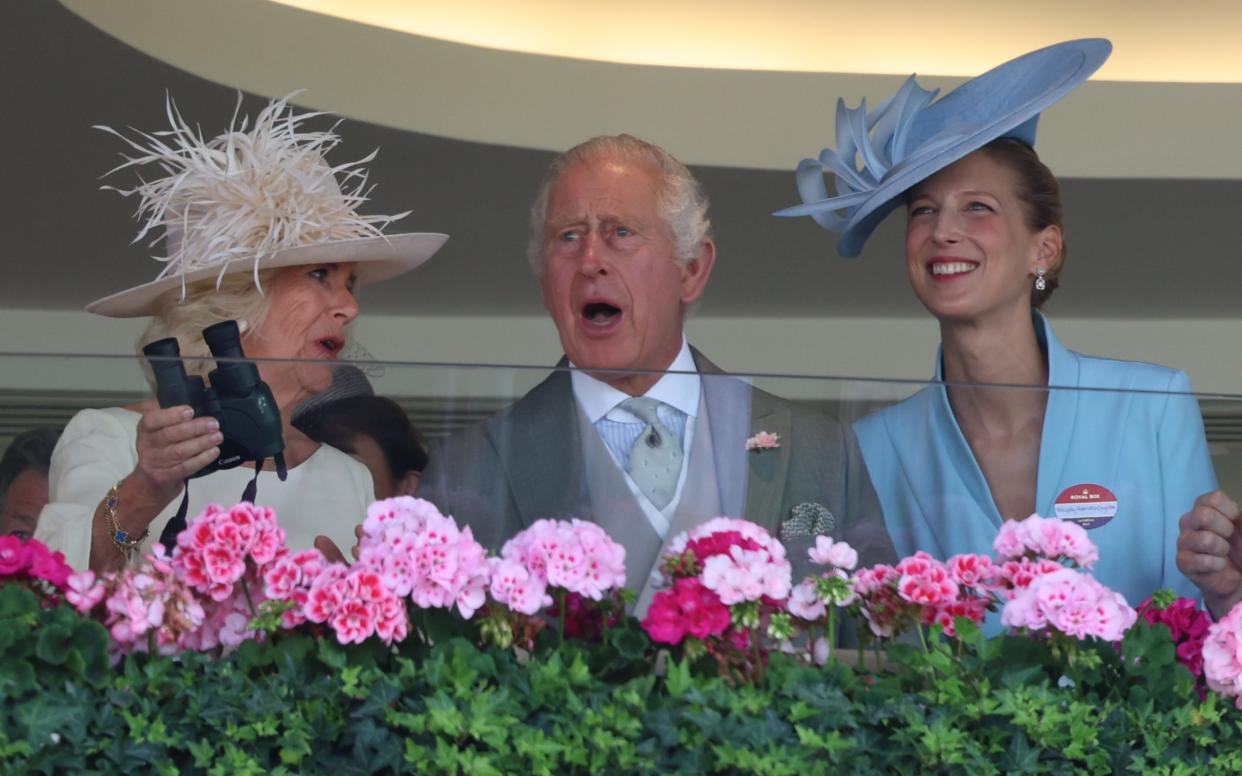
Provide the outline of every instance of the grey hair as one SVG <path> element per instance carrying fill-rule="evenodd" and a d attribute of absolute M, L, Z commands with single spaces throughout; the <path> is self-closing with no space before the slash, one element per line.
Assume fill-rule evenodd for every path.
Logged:
<path fill-rule="evenodd" d="M 711 225 L 708 213 L 709 201 L 699 182 L 686 166 L 661 147 L 627 134 L 594 137 L 562 153 L 549 166 L 531 209 L 527 250 L 528 261 L 535 276 L 541 278 L 544 268 L 544 227 L 551 188 L 563 172 L 574 164 L 605 159 L 634 161 L 651 166 L 662 174 L 657 207 L 674 235 L 676 260 L 683 265 L 697 256 L 702 243 L 711 237 Z"/>
<path fill-rule="evenodd" d="M 139 355 L 143 346 L 166 337 L 177 337 L 187 374 L 205 376 L 214 367 L 209 349 L 202 336 L 202 330 L 211 325 L 228 320 L 236 320 L 252 333 L 260 326 L 267 314 L 278 268 L 259 272 L 260 291 L 251 272 L 238 272 L 225 275 L 217 290 L 215 278 L 187 284 L 184 302 L 180 287 L 170 290 L 156 302 L 157 311 L 137 342 Z M 143 362 L 148 381 L 154 386 L 150 369 Z"/>

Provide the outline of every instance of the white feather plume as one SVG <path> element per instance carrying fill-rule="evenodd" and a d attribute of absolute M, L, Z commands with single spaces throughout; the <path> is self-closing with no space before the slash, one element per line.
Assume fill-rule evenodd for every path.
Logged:
<path fill-rule="evenodd" d="M 260 260 L 284 248 L 357 238 L 382 236 L 383 228 L 408 214 L 362 216 L 355 211 L 369 198 L 365 165 L 375 159 L 376 151 L 361 159 L 332 167 L 324 156 L 341 141 L 335 131 L 302 131 L 301 124 L 324 114 L 320 112 L 295 113 L 288 103 L 295 93 L 266 106 L 253 122 L 235 112 L 227 131 L 207 141 L 183 119 L 170 97 L 165 102 L 170 128 L 150 133 L 133 130 L 139 137 L 134 140 L 107 126 L 96 127 L 123 139 L 136 153 L 106 175 L 128 168 L 157 165 L 164 175 L 129 189 L 104 186 L 125 196 L 140 196 L 136 217 L 142 224 L 134 243 L 154 233 L 153 246 L 163 237 L 167 255 L 154 257 L 165 264 L 158 277 L 181 276 L 184 290 L 185 275 L 202 269 L 218 267 L 217 284 L 234 261 L 252 261 L 257 285 Z"/>

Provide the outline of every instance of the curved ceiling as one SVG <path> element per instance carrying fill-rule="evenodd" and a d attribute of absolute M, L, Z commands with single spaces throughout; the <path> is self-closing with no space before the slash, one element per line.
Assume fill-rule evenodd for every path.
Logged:
<path fill-rule="evenodd" d="M 848 3 L 799 0 L 635 0 L 585 3 L 580 0 L 456 0 L 272 0 L 282 4 L 351 21 L 425 37 L 508 51 L 628 64 L 733 69 L 903 75 L 913 72 L 969 77 L 1025 51 L 1063 40 L 1107 35 L 1117 51 L 1097 75 L 1100 80 L 1166 82 L 1242 82 L 1242 60 L 1236 53 L 1242 24 L 1242 3 L 1201 0 L 1136 3 L 1132 0 L 1046 0 L 1036 3 L 924 2 Z"/>
<path fill-rule="evenodd" d="M 592 135 L 627 131 L 657 141 L 689 163 L 785 171 L 832 142 L 835 99 L 876 102 L 896 90 L 906 72 L 974 73 L 1056 40 L 1094 34 L 1114 38 L 1118 50 L 1100 77 L 1126 80 L 1091 81 L 1047 112 L 1041 121 L 1040 153 L 1060 175 L 1087 178 L 1242 179 L 1242 155 L 1235 147 L 1242 130 L 1242 60 L 1237 55 L 1242 2 L 1105 2 L 981 3 L 968 0 L 933 4 L 851 4 L 784 0 L 759 4 L 732 0 L 678 3 L 631 0 L 624 3 L 386 0 L 161 0 L 61 0 L 74 13 L 140 51 L 213 82 L 272 97 L 305 88 L 298 102 L 373 123 L 446 138 L 540 150 L 562 150 Z M 961 76 L 919 77 L 927 87 L 952 88 Z M 695 66 L 617 63 L 616 59 Z M 364 21 L 340 19 L 343 8 Z"/>
<path fill-rule="evenodd" d="M 414 212 L 399 229 L 445 231 L 453 236 L 442 252 L 419 271 L 366 291 L 367 315 L 460 317 L 545 316 L 524 256 L 529 202 L 553 154 L 595 131 L 634 130 L 689 160 L 749 152 L 777 160 L 768 170 L 698 163 L 694 169 L 710 196 L 720 258 L 700 314 L 707 318 L 761 319 L 903 317 L 927 320 L 905 277 L 900 218 L 881 224 L 858 262 L 838 259 L 832 238 L 807 219 L 777 219 L 767 215 L 797 198 L 791 169 L 797 158 L 830 141 L 832 94 L 882 96 L 901 81 L 895 76 L 747 72 L 623 65 L 505 52 L 392 32 L 259 0 L 107 0 L 0 2 L 0 73 L 0 101 L 8 116 L 0 146 L 0 229 L 6 280 L 0 284 L 0 313 L 7 309 L 68 309 L 151 278 L 156 270 L 147 241 L 134 243 L 133 201 L 99 190 L 99 175 L 116 165 L 123 145 L 91 126 L 165 127 L 164 94 L 172 94 L 185 117 L 208 133 L 220 132 L 237 107 L 237 87 L 247 87 L 240 113 L 253 116 L 271 96 L 310 86 L 297 102 L 347 114 L 337 160 L 356 159 L 380 148 L 370 179 L 378 185 L 365 212 Z M 1236 210 L 1242 199 L 1242 121 L 1229 126 L 1213 94 L 1242 110 L 1241 85 L 1091 82 L 1043 117 L 1039 147 L 1062 177 L 1072 255 L 1051 312 L 1066 318 L 1237 318 L 1242 267 Z M 1094 154 L 1122 172 L 1088 179 Z M 1058 143 L 1080 148 L 1081 164 L 1058 162 Z M 424 122 L 437 132 L 402 130 Z M 1189 181 L 1191 169 L 1217 173 Z M 491 142 L 468 142 L 471 134 L 494 138 Z M 147 54 L 125 41 L 140 38 Z M 96 26 L 85 14 L 107 17 Z"/>

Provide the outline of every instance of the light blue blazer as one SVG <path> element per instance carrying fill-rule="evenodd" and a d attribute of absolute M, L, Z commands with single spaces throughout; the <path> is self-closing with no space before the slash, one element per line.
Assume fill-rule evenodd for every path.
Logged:
<path fill-rule="evenodd" d="M 1073 485 L 1101 485 L 1116 496 L 1117 510 L 1111 520 L 1087 531 L 1101 551 L 1093 575 L 1135 605 L 1159 588 L 1171 588 L 1180 595 L 1199 598 L 1198 589 L 1178 571 L 1175 563 L 1179 516 L 1190 509 L 1197 496 L 1217 488 L 1197 401 L 1189 393 L 1189 380 L 1183 372 L 1151 364 L 1089 357 L 1070 351 L 1057 340 L 1045 317 L 1035 312 L 1036 331 L 1049 362 L 1049 385 L 1096 390 L 1050 390 L 1042 433 L 1036 496 L 1037 513 L 1054 516 L 1057 497 Z M 900 557 L 921 549 L 942 560 L 959 553 L 988 553 L 1002 521 L 985 478 L 956 421 L 943 385 L 929 385 L 908 399 L 863 418 L 854 425 L 865 463 L 884 511 L 886 525 Z M 938 355 L 936 381 L 943 379 Z"/>

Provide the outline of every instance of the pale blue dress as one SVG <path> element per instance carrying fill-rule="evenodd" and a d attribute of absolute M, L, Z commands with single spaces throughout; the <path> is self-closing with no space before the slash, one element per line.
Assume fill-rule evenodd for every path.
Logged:
<path fill-rule="evenodd" d="M 1094 573 L 1101 582 L 1123 594 L 1134 606 L 1159 588 L 1170 588 L 1184 596 L 1199 598 L 1198 589 L 1178 571 L 1175 561 L 1179 519 L 1201 494 L 1217 489 L 1198 404 L 1184 372 L 1150 364 L 1084 356 L 1064 348 L 1043 316 L 1035 312 L 1036 332 L 1048 356 L 1050 389 L 1041 439 L 1036 496 L 1037 513 L 1047 516 L 1055 515 L 1057 498 L 1074 485 L 1099 485 L 1116 496 L 1116 515 L 1087 531 L 1101 551 Z M 958 425 L 943 385 L 929 385 L 908 399 L 863 418 L 854 425 L 865 462 L 885 514 L 885 522 L 900 557 L 922 548 L 941 560 L 958 553 L 988 553 L 1002 521 L 985 478 Z M 936 381 L 942 381 L 941 358 L 937 357 Z M 1080 388 L 1089 390 L 1058 390 L 1054 387 Z"/>

